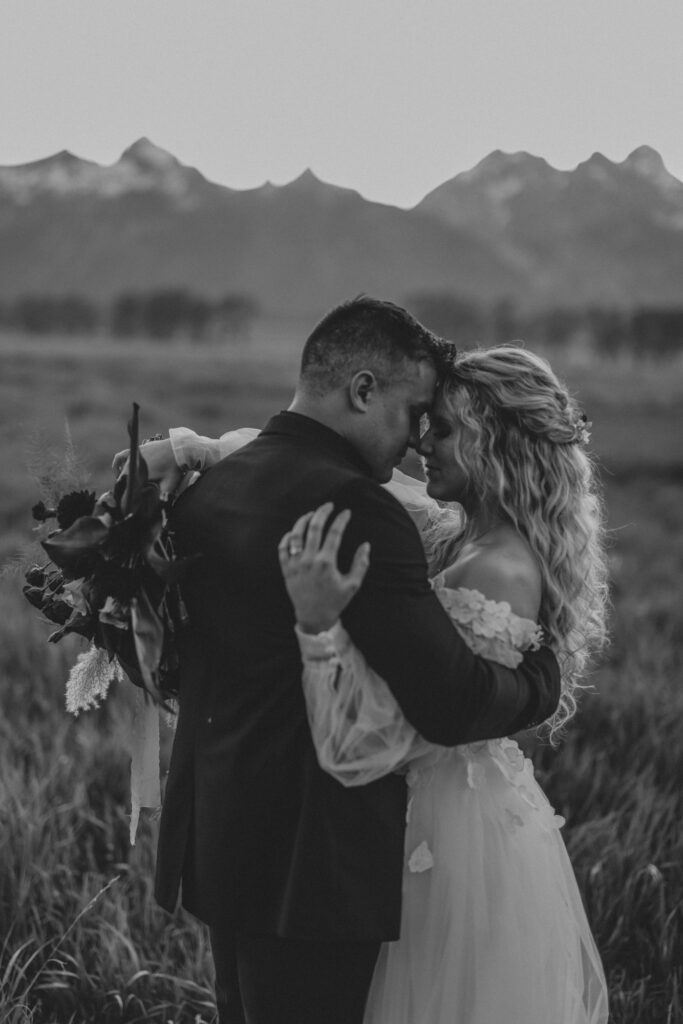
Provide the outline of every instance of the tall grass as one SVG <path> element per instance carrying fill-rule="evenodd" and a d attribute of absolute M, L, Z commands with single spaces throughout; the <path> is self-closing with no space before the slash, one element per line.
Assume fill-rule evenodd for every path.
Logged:
<path fill-rule="evenodd" d="M 584 695 L 583 709 L 559 752 L 537 749 L 535 759 L 543 786 L 559 812 L 567 817 L 565 837 L 609 978 L 613 1019 L 618 1024 L 683 1022 L 683 746 L 680 739 L 683 703 L 683 487 L 650 481 L 647 490 L 634 483 L 609 488 L 610 507 L 631 513 L 634 525 L 614 535 L 612 645 L 605 663 L 592 679 L 596 693 Z"/>
<path fill-rule="evenodd" d="M 528 739 L 541 783 L 566 823 L 564 834 L 608 976 L 614 1024 L 675 1024 L 683 1021 L 683 698 L 683 460 L 673 439 L 679 423 L 679 383 L 649 368 L 638 389 L 632 375 L 601 367 L 574 382 L 589 407 L 604 468 L 612 537 L 613 614 L 611 647 L 558 751 Z M 46 645 L 47 629 L 19 596 L 19 579 L 9 576 L 0 583 L 0 1024 L 211 1021 L 214 1013 L 207 937 L 203 928 L 180 911 L 171 917 L 155 907 L 151 891 L 157 823 L 146 820 L 134 850 L 128 844 L 128 762 L 123 741 L 129 712 L 125 687 L 103 708 L 74 721 L 64 711 L 63 686 L 78 644 Z M 208 352 L 201 358 L 151 348 L 78 352 L 54 347 L 43 357 L 15 346 L 5 353 L 0 380 L 0 417 L 4 418 L 5 487 L 0 510 L 6 556 L 29 534 L 28 509 L 37 496 L 22 467 L 30 419 L 27 396 L 32 391 L 58 444 L 62 417 L 67 412 L 78 449 L 92 457 L 95 487 L 106 485 L 110 453 L 124 445 L 123 424 L 133 397 L 142 403 L 147 433 L 181 421 L 209 433 L 240 423 L 260 424 L 268 413 L 285 405 L 296 367 L 291 355 L 277 354 L 271 370 L 265 357 Z"/>
<path fill-rule="evenodd" d="M 44 628 L 17 602 L 15 587 L 5 584 L 0 610 L 3 629 L 0 656 L 3 713 L 0 730 L 0 1020 L 72 1020 L 77 1021 L 194 1020 L 197 1013 L 209 1020 L 213 1013 L 207 944 L 204 932 L 181 915 L 172 920 L 155 906 L 152 896 L 154 825 L 146 825 L 134 851 L 129 847 L 126 811 L 128 784 L 123 735 L 129 711 L 125 691 L 112 704 L 75 722 L 64 710 L 62 683 L 74 653 L 46 646 Z"/>

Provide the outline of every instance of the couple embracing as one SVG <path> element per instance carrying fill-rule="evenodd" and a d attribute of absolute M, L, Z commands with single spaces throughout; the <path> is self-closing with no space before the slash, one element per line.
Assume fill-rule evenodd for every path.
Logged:
<path fill-rule="evenodd" d="M 606 1024 L 605 980 L 555 816 L 511 734 L 543 725 L 553 735 L 575 710 L 575 688 L 588 658 L 604 637 L 605 581 L 600 512 L 579 409 L 543 360 L 508 345 L 458 356 L 400 307 L 362 296 L 329 312 L 307 339 L 293 403 L 258 432 L 238 429 L 213 442 L 182 428 L 145 449 L 151 472 L 175 486 L 186 469 L 206 470 L 175 502 L 171 520 L 180 554 L 201 554 L 182 586 L 190 624 L 180 640 L 180 709 L 160 827 L 156 897 L 170 911 L 182 886 L 182 904 L 210 927 L 220 1024 Z M 411 446 L 426 462 L 427 488 L 395 469 Z"/>

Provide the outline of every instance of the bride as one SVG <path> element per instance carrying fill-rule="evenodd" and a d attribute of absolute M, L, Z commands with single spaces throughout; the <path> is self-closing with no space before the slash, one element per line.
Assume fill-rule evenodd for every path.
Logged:
<path fill-rule="evenodd" d="M 404 772 L 409 790 L 400 940 L 383 945 L 366 1007 L 365 1024 L 607 1024 L 606 981 L 560 830 L 564 820 L 554 813 L 534 777 L 532 765 L 512 738 L 444 749 L 424 741 L 405 720 L 386 683 L 373 672 L 338 620 L 361 580 L 368 560 L 360 556 L 346 578 L 336 570 L 336 556 L 346 519 L 342 514 L 322 540 L 328 508 L 304 516 L 282 540 L 279 558 L 300 625 L 297 630 L 304 665 L 303 684 L 320 765 L 346 786 L 363 785 L 389 772 Z M 543 639 L 555 650 L 563 673 L 560 708 L 546 726 L 553 742 L 576 710 L 576 694 L 590 657 L 605 639 L 606 576 L 601 508 L 587 451 L 587 426 L 575 403 L 544 361 L 520 347 L 502 346 L 461 355 L 442 387 L 420 447 L 428 482 L 426 487 L 397 472 L 388 487 L 412 515 L 421 534 L 433 574 L 432 585 L 460 634 L 476 653 L 510 666 L 518 665 L 523 651 Z M 177 463 L 200 469 L 249 440 L 254 431 L 234 431 L 213 442 L 182 428 L 170 432 Z M 458 503 L 463 512 L 437 503 Z"/>

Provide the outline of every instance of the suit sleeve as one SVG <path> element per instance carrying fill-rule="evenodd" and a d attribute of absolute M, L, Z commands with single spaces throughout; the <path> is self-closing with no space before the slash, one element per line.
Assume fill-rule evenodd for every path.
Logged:
<path fill-rule="evenodd" d="M 429 585 L 426 564 L 419 535 L 409 516 L 392 495 L 369 480 L 356 479 L 336 492 L 336 509 L 349 508 L 352 513 L 340 555 L 340 566 L 345 571 L 357 546 L 365 540 L 371 543 L 370 567 L 363 586 L 342 616 L 344 626 L 375 672 L 384 679 L 409 723 L 428 741 L 447 746 L 504 736 L 540 724 L 556 710 L 560 694 L 560 675 L 556 659 L 548 648 L 526 654 L 518 669 L 511 669 L 476 656 L 457 632 Z"/>

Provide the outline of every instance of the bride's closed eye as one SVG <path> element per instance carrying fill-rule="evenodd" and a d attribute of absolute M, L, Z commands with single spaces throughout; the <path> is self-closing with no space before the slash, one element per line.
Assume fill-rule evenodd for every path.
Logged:
<path fill-rule="evenodd" d="M 430 419 L 430 427 L 433 438 L 439 440 L 447 438 L 452 431 L 451 424 L 441 416 L 433 415 Z"/>

